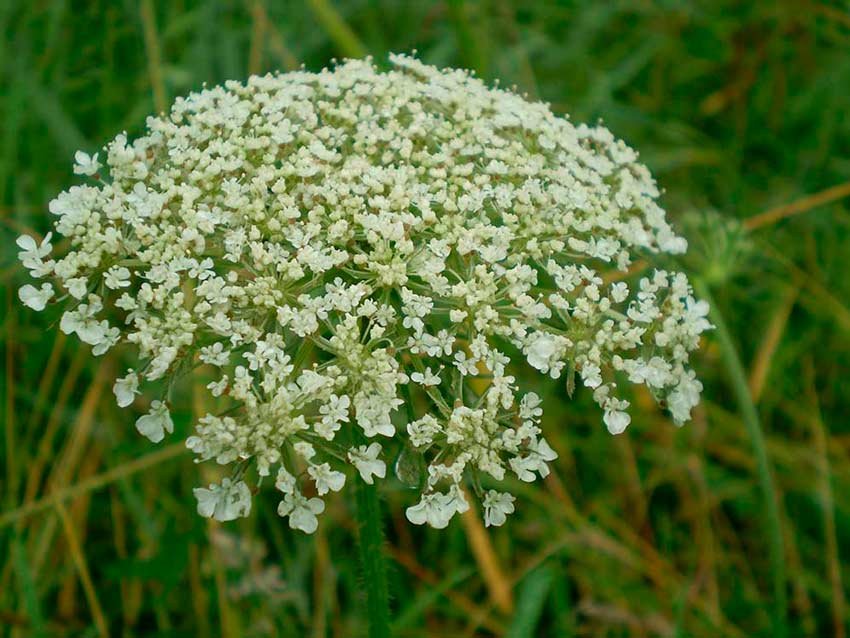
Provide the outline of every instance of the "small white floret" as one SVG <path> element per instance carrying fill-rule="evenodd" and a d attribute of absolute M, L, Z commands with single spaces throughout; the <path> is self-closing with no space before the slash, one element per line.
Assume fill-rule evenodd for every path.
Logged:
<path fill-rule="evenodd" d="M 101 166 L 98 160 L 99 152 L 91 156 L 83 151 L 76 151 L 75 158 L 74 173 L 78 175 L 92 176 L 96 174 Z"/>
<path fill-rule="evenodd" d="M 28 307 L 36 311 L 43 311 L 48 301 L 53 297 L 54 293 L 52 285 L 48 283 L 43 283 L 40 288 L 36 288 L 32 285 L 28 284 L 20 288 L 18 292 L 19 299 Z"/>
<path fill-rule="evenodd" d="M 630 424 L 631 418 L 627 412 L 615 410 L 606 410 L 603 419 L 606 426 L 611 434 L 622 434 L 628 426 Z"/>
<path fill-rule="evenodd" d="M 297 491 L 290 494 L 286 494 L 278 507 L 278 515 L 289 517 L 289 524 L 292 529 L 297 529 L 309 534 L 314 533 L 318 526 L 318 520 L 317 515 L 322 513 L 325 508 L 325 503 L 320 499 L 315 497 L 308 499 Z"/>
<path fill-rule="evenodd" d="M 151 404 L 150 410 L 147 414 L 140 417 L 136 422 L 136 427 L 139 432 L 155 443 L 162 441 L 166 433 L 173 433 L 173 422 L 167 407 L 164 403 L 158 400 L 154 400 Z"/>
<path fill-rule="evenodd" d="M 233 482 L 228 478 L 224 478 L 220 485 L 210 484 L 208 488 L 195 488 L 193 492 L 197 500 L 197 511 L 202 516 L 224 522 L 249 515 L 251 508 L 251 497 L 250 490 L 244 481 Z"/>
<path fill-rule="evenodd" d="M 373 476 L 380 478 L 385 478 L 386 474 L 386 465 L 384 461 L 378 458 L 382 448 L 379 443 L 373 442 L 368 447 L 364 445 L 351 449 L 348 454 L 348 458 L 355 466 L 364 482 L 371 485 L 374 481 Z"/>
<path fill-rule="evenodd" d="M 344 473 L 332 470 L 327 462 L 319 465 L 311 465 L 308 469 L 308 473 L 315 482 L 318 494 L 321 496 L 331 491 L 336 492 L 340 490 L 344 485 L 346 478 Z"/>
<path fill-rule="evenodd" d="M 118 406 L 123 408 L 131 405 L 134 400 L 135 396 L 138 392 L 139 380 L 138 376 L 134 371 L 130 371 L 127 375 L 121 378 L 117 379 L 113 387 L 113 393 L 115 394 Z"/>
<path fill-rule="evenodd" d="M 484 508 L 484 518 L 485 526 L 501 526 L 506 520 L 507 515 L 512 513 L 516 510 L 514 506 L 515 498 L 511 493 L 501 493 L 494 490 L 488 490 L 485 494 L 482 504 Z"/>

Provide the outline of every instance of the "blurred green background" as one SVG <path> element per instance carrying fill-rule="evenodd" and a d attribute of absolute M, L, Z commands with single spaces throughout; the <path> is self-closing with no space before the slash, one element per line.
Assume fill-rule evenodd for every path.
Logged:
<path fill-rule="evenodd" d="M 274 495 L 260 494 L 250 519 L 218 526 L 196 516 L 191 487 L 209 478 L 210 469 L 194 464 L 180 442 L 190 428 L 192 401 L 176 406 L 177 433 L 156 449 L 133 430 L 134 413 L 117 409 L 109 388 L 116 373 L 127 367 L 119 351 L 99 360 L 56 329 L 57 311 L 35 315 L 18 304 L 15 289 L 25 281 L 13 241 L 19 233 L 48 231 L 47 201 L 76 181 L 71 171 L 74 150 L 94 151 L 121 130 L 138 135 L 147 116 L 200 85 L 272 70 L 319 69 L 334 57 L 372 55 L 383 65 L 388 51 L 416 51 L 428 63 L 474 68 L 486 80 L 500 79 L 579 122 L 600 120 L 638 150 L 665 190 L 663 205 L 692 248 L 684 268 L 711 287 L 716 314 L 729 328 L 710 333 L 696 364 L 706 389 L 694 422 L 679 430 L 640 392 L 633 424 L 621 437 L 610 436 L 585 391 L 568 400 L 562 383 L 538 382 L 547 405 L 545 433 L 561 456 L 545 483 L 519 487 L 518 513 L 503 527 L 484 534 L 474 519 L 454 521 L 446 531 L 415 528 L 404 520 L 403 509 L 414 497 L 399 484 L 385 489 L 395 628 L 398 636 L 677 636 L 846 636 L 850 614 L 845 600 L 850 576 L 850 277 L 850 12 L 846 3 L 815 0 L 578 2 L 329 0 L 89 1 L 1 0 L 0 7 L 0 324 L 2 427 L 0 470 L 0 636 L 35 636 L 357 636 L 365 629 L 350 501 L 333 499 L 314 537 L 293 532 L 276 516 Z M 763 433 L 771 475 L 759 470 L 754 445 Z M 772 535 L 769 501 L 774 503 L 781 533 Z"/>

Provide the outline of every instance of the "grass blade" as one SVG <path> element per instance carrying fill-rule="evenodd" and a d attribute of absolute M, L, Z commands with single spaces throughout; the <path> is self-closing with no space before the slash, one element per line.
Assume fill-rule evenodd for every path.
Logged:
<path fill-rule="evenodd" d="M 431 605 L 447 592 L 452 589 L 471 576 L 474 572 L 473 568 L 466 567 L 453 572 L 439 583 L 429 586 L 401 612 L 393 622 L 393 630 L 396 634 L 401 630 L 414 625 Z"/>
<path fill-rule="evenodd" d="M 55 507 L 61 521 L 70 553 L 84 591 L 97 631 L 102 638 L 108 638 L 109 634 L 108 625 L 100 602 L 95 589 L 87 563 L 74 528 L 74 524 L 64 506 L 61 502 L 57 502 Z"/>
<path fill-rule="evenodd" d="M 345 21 L 329 0 L 307 0 L 321 26 L 325 31 L 328 37 L 337 47 L 344 56 L 354 58 L 360 58 L 365 56 L 368 50 L 352 29 Z"/>
<path fill-rule="evenodd" d="M 506 638 L 532 638 L 538 635 L 536 629 L 539 623 L 546 600 L 555 577 L 555 572 L 550 566 L 542 565 L 530 573 L 520 584 L 520 593 L 517 603 L 517 608 L 512 622 L 506 634 Z"/>
<path fill-rule="evenodd" d="M 122 478 L 126 477 L 183 454 L 187 448 L 181 443 L 176 443 L 124 464 L 72 486 L 58 489 L 42 499 L 22 506 L 0 515 L 0 528 L 26 517 L 49 508 L 55 504 L 76 496 L 108 485 Z"/>
<path fill-rule="evenodd" d="M 710 305 L 711 318 L 714 323 L 723 361 L 737 401 L 739 410 L 748 432 L 756 459 L 759 483 L 762 493 L 764 512 L 764 522 L 768 537 L 774 602 L 772 615 L 774 638 L 784 638 L 788 635 L 787 626 L 786 579 L 785 575 L 783 538 L 777 502 L 777 494 L 767 453 L 765 439 L 756 408 L 749 390 L 748 381 L 738 353 L 719 307 L 706 284 L 698 279 L 694 281 L 694 288 L 698 296 L 706 300 Z"/>
<path fill-rule="evenodd" d="M 461 520 L 463 524 L 470 547 L 481 572 L 482 577 L 485 582 L 490 598 L 499 610 L 507 615 L 513 611 L 513 594 L 510 582 L 503 569 L 500 558 L 493 546 L 490 534 L 484 525 L 477 510 L 472 507 L 461 515 Z"/>
<path fill-rule="evenodd" d="M 27 619 L 32 630 L 32 636 L 37 637 L 46 636 L 46 630 L 45 621 L 39 601 L 32 572 L 22 545 L 17 535 L 11 542 L 11 550 L 14 567 L 17 577 L 24 609 L 27 615 Z"/>
<path fill-rule="evenodd" d="M 165 86 L 162 71 L 161 53 L 153 4 L 150 0 L 142 0 L 140 7 L 140 16 L 142 24 L 145 46 L 147 54 L 149 76 L 153 94 L 154 105 L 158 113 L 166 113 L 168 106 Z"/>
<path fill-rule="evenodd" d="M 815 208 L 834 202 L 850 195 L 850 181 L 832 187 L 782 206 L 777 207 L 744 220 L 744 227 L 748 230 L 755 230 L 775 223 L 788 217 L 807 212 Z"/>

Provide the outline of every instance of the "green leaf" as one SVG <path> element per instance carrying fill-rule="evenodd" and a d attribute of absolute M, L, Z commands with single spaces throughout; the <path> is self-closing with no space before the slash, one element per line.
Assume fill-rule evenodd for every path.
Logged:
<path fill-rule="evenodd" d="M 542 565 L 527 575 L 518 585 L 519 593 L 515 615 L 505 638 L 532 638 L 538 635 L 536 629 L 539 623 L 546 600 L 555 577 L 555 571 L 551 566 Z"/>

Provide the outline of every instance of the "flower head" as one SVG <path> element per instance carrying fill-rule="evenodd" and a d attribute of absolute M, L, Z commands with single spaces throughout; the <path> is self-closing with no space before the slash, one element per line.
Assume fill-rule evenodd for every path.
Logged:
<path fill-rule="evenodd" d="M 545 405 L 533 390 L 538 373 L 556 378 L 577 373 L 600 408 L 600 421 L 617 434 L 631 422 L 621 383 L 644 384 L 667 405 L 676 423 L 686 422 L 703 389 L 687 363 L 709 323 L 684 274 L 658 269 L 636 281 L 606 282 L 603 273 L 661 253 L 682 253 L 687 243 L 674 233 L 657 201 L 659 189 L 636 153 L 602 126 L 577 125 L 510 91 L 489 87 L 466 72 L 436 69 L 410 57 L 393 55 L 391 71 L 381 72 L 368 60 L 351 60 L 327 70 L 250 77 L 177 99 L 168 115 L 149 119 L 147 133 L 130 144 L 122 132 L 98 154 L 76 153 L 75 173 L 98 178 L 60 194 L 49 206 L 68 251 L 51 259 L 50 239 L 18 238 L 19 258 L 34 277 L 50 276 L 69 296 L 59 327 L 103 354 L 120 343 L 136 349 L 139 362 L 112 387 L 120 407 L 130 406 L 138 392 L 158 397 L 135 426 L 155 443 L 174 431 L 166 403 L 176 377 L 201 365 L 215 375 L 208 387 L 213 410 L 199 418 L 186 444 L 200 459 L 239 465 L 233 480 L 196 490 L 201 514 L 226 520 L 249 512 L 248 465 L 261 477 L 274 474 L 283 498 L 279 510 L 296 530 L 313 532 L 325 502 L 302 493 L 325 495 L 343 489 L 347 474 L 369 483 L 387 476 L 387 456 L 400 457 L 423 493 L 406 511 L 410 522 L 444 528 L 478 491 L 487 525 L 500 525 L 515 507 L 508 493 L 480 490 L 477 478 L 537 480 L 557 456 L 540 427 Z M 21 302 L 39 311 L 53 295 L 51 284 L 20 289 Z"/>

